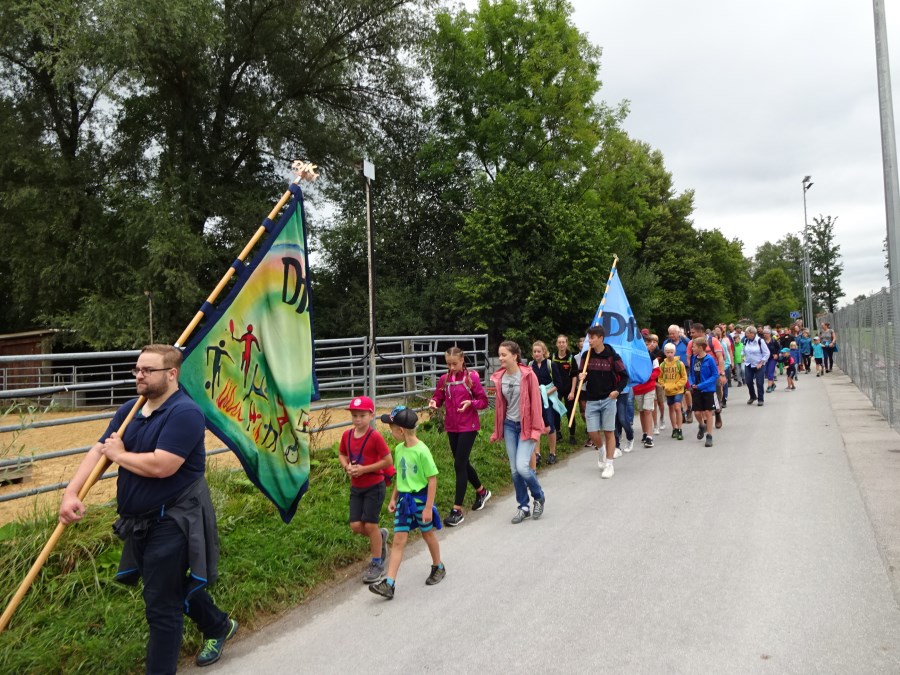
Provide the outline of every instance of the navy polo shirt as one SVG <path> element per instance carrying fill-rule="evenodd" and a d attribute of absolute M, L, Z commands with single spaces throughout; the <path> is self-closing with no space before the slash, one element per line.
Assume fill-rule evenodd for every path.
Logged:
<path fill-rule="evenodd" d="M 173 475 L 165 478 L 151 478 L 140 476 L 123 467 L 119 468 L 117 487 L 118 513 L 127 516 L 137 516 L 160 508 L 170 502 L 188 487 L 204 475 L 206 458 L 204 442 L 205 420 L 199 406 L 180 388 L 147 418 L 139 411 L 126 428 L 123 441 L 126 450 L 135 453 L 152 452 L 158 448 L 182 457 L 186 460 Z M 102 442 L 118 429 L 133 407 L 137 399 L 133 399 L 120 407 L 100 440 Z"/>

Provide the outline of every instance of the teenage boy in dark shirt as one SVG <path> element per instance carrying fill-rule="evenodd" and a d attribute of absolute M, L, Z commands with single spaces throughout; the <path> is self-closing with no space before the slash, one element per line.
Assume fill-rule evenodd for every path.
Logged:
<path fill-rule="evenodd" d="M 583 383 L 584 390 L 582 394 L 586 403 L 585 415 L 588 434 L 599 451 L 598 464 L 602 470 L 601 478 L 611 478 L 614 474 L 613 464 L 615 449 L 615 422 L 617 409 L 616 399 L 628 383 L 628 373 L 621 358 L 611 346 L 604 344 L 605 331 L 602 326 L 593 326 L 588 331 L 589 344 L 587 372 L 580 373 L 579 378 Z M 603 452 L 605 442 L 605 461 Z"/>

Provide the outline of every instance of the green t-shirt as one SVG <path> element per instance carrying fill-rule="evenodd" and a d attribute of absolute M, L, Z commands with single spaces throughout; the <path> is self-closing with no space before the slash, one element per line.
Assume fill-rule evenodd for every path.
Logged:
<path fill-rule="evenodd" d="M 438 470 L 435 464 L 430 450 L 424 442 L 420 441 L 415 445 L 409 448 L 404 442 L 397 445 L 394 452 L 394 460 L 396 471 L 397 491 L 401 492 L 416 493 L 427 487 L 429 477 L 438 475 Z"/>

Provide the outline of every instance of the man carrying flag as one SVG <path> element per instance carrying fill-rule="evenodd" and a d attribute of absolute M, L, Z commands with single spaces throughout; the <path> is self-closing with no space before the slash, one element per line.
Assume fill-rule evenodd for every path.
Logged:
<path fill-rule="evenodd" d="M 81 520 L 86 509 L 77 494 L 102 455 L 119 465 L 117 485 L 117 509 L 120 516 L 113 528 L 124 544 L 116 579 L 131 586 L 143 577 L 143 594 L 149 631 L 146 659 L 146 673 L 175 673 L 182 641 L 183 613 L 188 615 L 204 634 L 204 645 L 195 662 L 203 667 L 219 660 L 226 641 L 234 635 L 239 624 L 216 606 L 205 589 L 217 579 L 218 539 L 215 516 L 205 478 L 204 416 L 197 405 L 178 387 L 182 358 L 180 349 L 166 345 L 145 345 L 134 369 L 137 393 L 147 399 L 121 437 L 116 432 L 134 406 L 134 398 L 119 408 L 101 439 L 91 448 L 64 492 L 59 514 L 59 522 L 67 524 Z"/>

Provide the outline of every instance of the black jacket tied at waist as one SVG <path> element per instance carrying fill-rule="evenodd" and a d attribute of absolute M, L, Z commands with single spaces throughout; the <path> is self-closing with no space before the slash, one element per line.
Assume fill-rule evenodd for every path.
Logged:
<path fill-rule="evenodd" d="M 135 549 L 136 543 L 146 537 L 154 523 L 164 518 L 171 518 L 186 537 L 188 548 L 188 561 L 191 577 L 185 601 L 196 591 L 212 583 L 217 579 L 218 551 L 218 538 L 215 514 L 205 478 L 201 478 L 170 502 L 155 511 L 135 516 L 120 516 L 113 526 L 114 533 L 125 542 L 115 580 L 125 584 L 135 585 L 140 576 Z"/>

